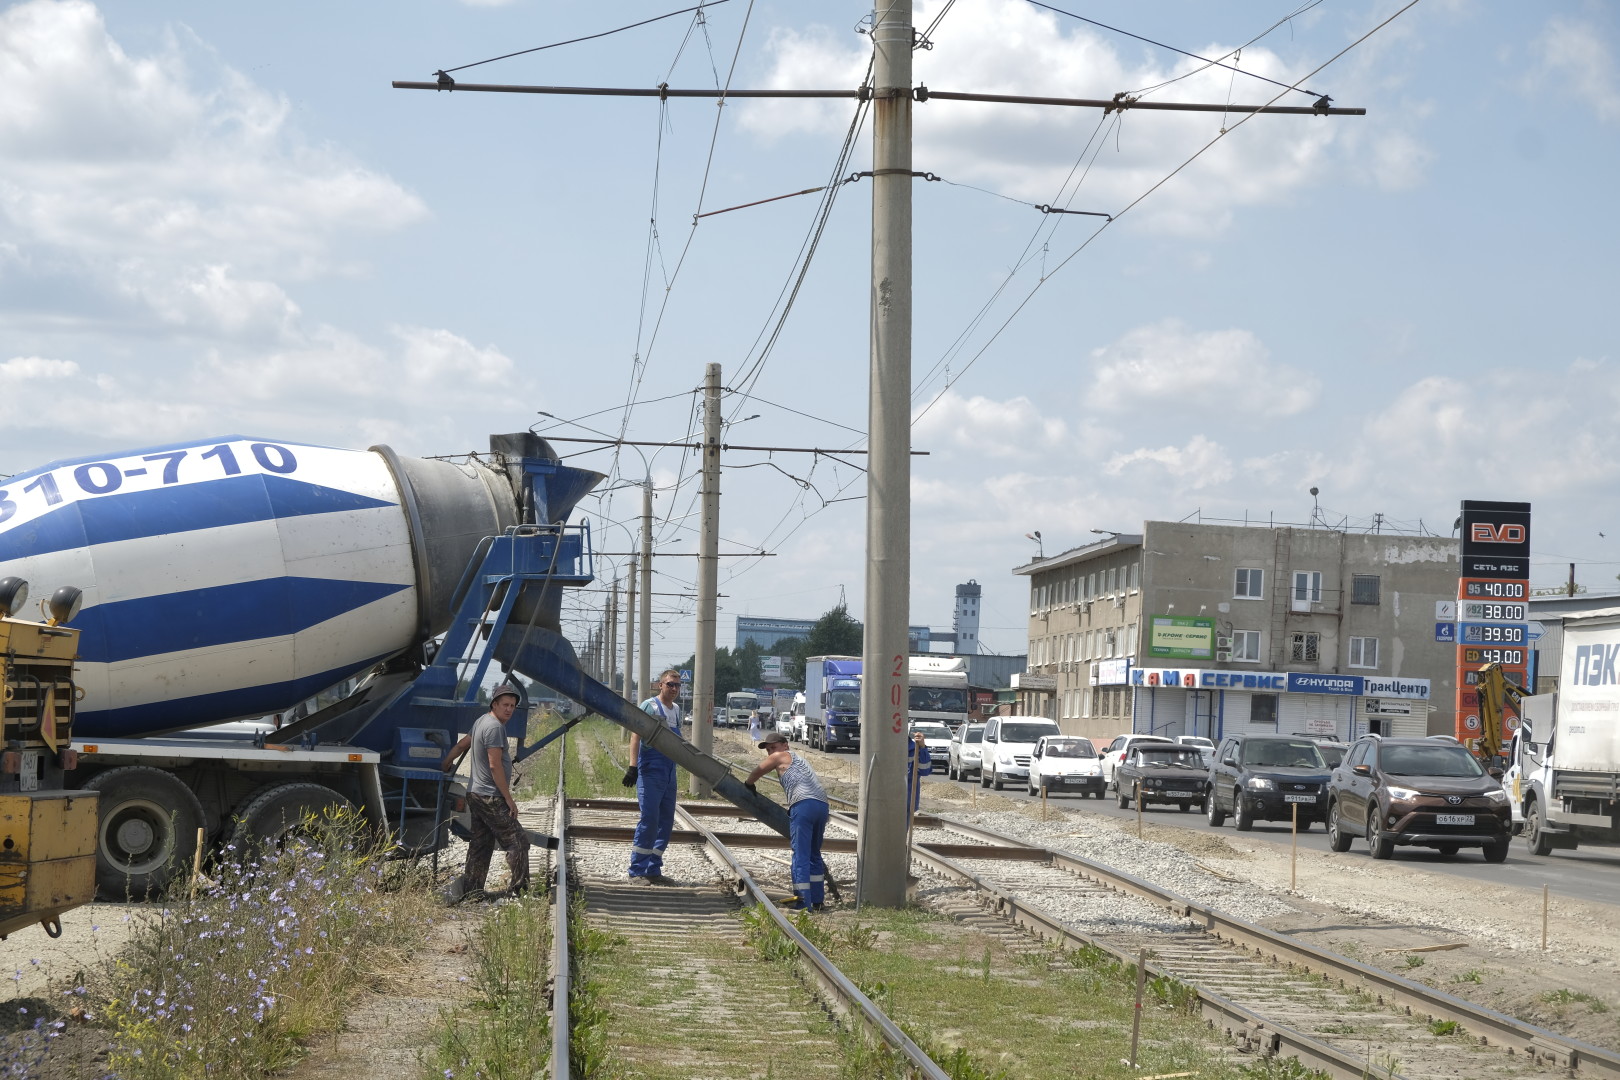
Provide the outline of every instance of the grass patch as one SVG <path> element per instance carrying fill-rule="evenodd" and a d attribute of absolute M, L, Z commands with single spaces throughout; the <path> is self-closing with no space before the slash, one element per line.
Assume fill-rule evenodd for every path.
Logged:
<path fill-rule="evenodd" d="M 1457 983 L 1462 983 L 1483 984 L 1484 980 L 1484 972 L 1480 969 L 1475 968 L 1453 976 L 1452 982 Z"/>
<path fill-rule="evenodd" d="M 1438 1036 L 1449 1036 L 1459 1032 L 1459 1024 L 1454 1020 L 1436 1020 L 1429 1023 L 1428 1028 L 1431 1034 Z"/>
<path fill-rule="evenodd" d="M 1149 977 L 1145 993 L 1137 1070 L 1122 1063 L 1128 1057 L 1136 973 L 1134 964 L 1122 963 L 1101 949 L 1020 948 L 917 908 L 896 911 L 865 911 L 858 919 L 840 912 L 816 924 L 832 960 L 948 1072 L 965 1080 L 1083 1076 L 1103 1080 L 1169 1072 L 1194 1071 L 1204 1080 L 1236 1080 L 1248 1077 L 1309 1077 L 1309 1072 L 1251 1072 L 1230 1059 L 1227 1049 L 1213 1044 L 1207 1027 L 1196 1014 L 1196 991 L 1172 978 Z M 874 1066 L 867 1075 L 888 1076 Z M 879 1066 L 884 1052 L 874 1051 Z"/>
<path fill-rule="evenodd" d="M 1408 969 L 1414 969 L 1424 966 L 1426 962 L 1426 958 L 1422 955 L 1418 954 L 1407 954 L 1403 959 L 1404 966 Z"/>
<path fill-rule="evenodd" d="M 535 1076 L 549 1058 L 550 1042 L 548 976 L 547 961 L 551 943 L 549 899 L 542 893 L 499 904 L 468 937 L 473 962 L 475 998 L 459 1015 L 443 1014 L 434 1050 L 424 1061 L 425 1075 L 445 1080 L 460 1076 L 513 1080 Z"/>
<path fill-rule="evenodd" d="M 569 798 L 634 797 L 634 788 L 625 788 L 619 783 L 625 766 L 615 764 L 606 747 L 617 747 L 622 758 L 626 750 L 620 739 L 623 730 L 607 719 L 593 715 L 572 728 L 564 740 L 560 738 L 522 762 L 516 798 L 523 799 L 552 796 L 556 790 L 563 741 L 568 744 L 569 764 L 566 793 Z M 534 729 L 534 738 L 552 730 L 550 722 L 537 722 Z"/>
<path fill-rule="evenodd" d="M 313 821 L 279 850 L 264 850 L 214 868 L 218 884 L 178 895 L 145 918 L 111 968 L 100 1016 L 114 1034 L 109 1066 L 123 1080 L 179 1080 L 258 1077 L 296 1061 L 310 1036 L 339 1027 L 353 990 L 388 968 L 424 935 L 425 890 L 404 863 L 392 860 L 371 840 L 357 812 L 344 810 Z"/>
<path fill-rule="evenodd" d="M 1585 1004 L 1592 1013 L 1607 1013 L 1608 1005 L 1600 999 L 1588 993 L 1563 989 L 1558 989 L 1542 993 L 1541 1000 L 1547 1003 L 1562 1007 L 1578 1003 Z"/>

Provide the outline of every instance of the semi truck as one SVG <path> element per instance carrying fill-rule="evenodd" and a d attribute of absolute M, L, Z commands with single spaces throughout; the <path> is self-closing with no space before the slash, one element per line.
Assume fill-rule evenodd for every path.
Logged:
<path fill-rule="evenodd" d="M 1520 697 L 1521 722 L 1513 740 L 1513 796 L 1523 815 L 1523 834 L 1532 853 L 1543 857 L 1558 849 L 1573 850 L 1582 844 L 1620 844 L 1620 607 L 1565 617 L 1560 673 L 1556 693 Z"/>
<path fill-rule="evenodd" d="M 438 765 L 446 750 L 486 709 L 479 696 L 488 682 L 520 675 L 631 730 L 784 836 L 786 812 L 740 785 L 723 763 L 701 753 L 585 673 L 559 627 L 563 590 L 592 580 L 589 526 L 566 524 L 569 513 L 602 476 L 562 464 L 544 439 L 525 432 L 490 437 L 490 451 L 460 462 L 402 457 L 383 445 L 360 451 L 237 435 L 58 462 L 8 478 L 0 489 L 0 575 L 29 583 L 39 596 L 67 586 L 82 590 L 82 610 L 65 623 L 77 631 L 75 689 L 79 701 L 60 783 L 96 812 L 90 824 L 96 884 L 111 897 L 153 893 L 193 862 L 200 829 L 206 845 L 274 841 L 313 813 L 348 803 L 407 851 L 432 850 L 446 839 L 445 787 Z M 341 685 L 348 693 L 303 717 L 250 730 L 235 721 L 283 717 L 317 693 Z M 34 757 L 0 754 L 0 792 L 23 787 Z M 528 737 L 526 701 L 519 758 L 544 744 Z"/>
<path fill-rule="evenodd" d="M 858 750 L 860 745 L 860 682 L 862 663 L 861 658 L 846 656 L 814 656 L 806 659 L 804 728 L 806 741 L 813 749 L 836 750 L 845 749 Z"/>
<path fill-rule="evenodd" d="M 908 724 L 924 721 L 941 722 L 954 729 L 967 722 L 969 705 L 967 662 L 963 657 L 935 657 L 912 655 L 908 661 Z"/>

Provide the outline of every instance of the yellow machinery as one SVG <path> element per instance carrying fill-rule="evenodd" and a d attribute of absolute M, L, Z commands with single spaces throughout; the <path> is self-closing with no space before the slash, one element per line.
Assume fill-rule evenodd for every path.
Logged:
<path fill-rule="evenodd" d="M 1479 698 L 1481 737 L 1478 742 L 1478 752 L 1487 762 L 1494 763 L 1503 757 L 1505 717 L 1510 709 L 1515 718 L 1522 716 L 1521 702 L 1525 692 L 1508 680 L 1498 664 L 1492 663 L 1480 668 L 1476 688 Z"/>
<path fill-rule="evenodd" d="M 63 775 L 78 764 L 69 743 L 78 690 L 73 678 L 80 631 L 60 625 L 78 612 L 79 590 L 65 587 L 50 598 L 50 620 L 43 624 L 12 617 L 26 597 L 26 584 L 15 578 L 0 579 L 0 685 L 3 689 L 3 746 L 0 750 L 0 938 L 38 921 L 52 937 L 61 935 L 60 915 L 94 898 L 97 796 L 93 791 L 67 791 Z"/>

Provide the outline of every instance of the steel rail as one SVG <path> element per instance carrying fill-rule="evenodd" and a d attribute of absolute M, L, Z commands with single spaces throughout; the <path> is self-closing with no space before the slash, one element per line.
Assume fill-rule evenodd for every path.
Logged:
<path fill-rule="evenodd" d="M 677 816 L 690 830 L 703 834 L 705 843 L 727 867 L 739 892 L 746 892 L 770 915 L 778 930 L 795 943 L 801 957 L 808 962 L 817 985 L 848 1015 L 852 1015 L 908 1061 L 927 1080 L 951 1080 L 950 1076 L 919 1047 L 817 948 L 795 928 L 718 838 L 700 825 L 683 807 L 677 805 Z"/>
<path fill-rule="evenodd" d="M 565 784 L 568 755 L 568 737 L 566 733 L 561 737 L 559 773 L 554 806 L 553 830 L 558 842 L 553 855 L 554 873 L 552 884 L 553 912 L 553 936 L 551 960 L 552 986 L 552 1030 L 550 1080 L 570 1080 L 571 978 L 571 957 L 569 935 L 569 908 L 567 806 Z"/>
<path fill-rule="evenodd" d="M 1367 1062 L 1274 1021 L 1208 989 L 1188 982 L 1169 971 L 1147 962 L 1143 969 L 1156 976 L 1170 978 L 1191 988 L 1198 996 L 1202 1018 L 1229 1037 L 1260 1053 L 1296 1058 L 1307 1067 L 1324 1072 L 1336 1080 L 1366 1080 Z M 1139 960 L 1127 951 L 1074 930 L 1040 907 L 1019 899 L 1000 886 L 982 878 L 947 857 L 928 850 L 926 843 L 914 844 L 914 856 L 944 876 L 961 880 L 995 899 L 995 913 L 1044 941 L 1053 940 L 1066 946 L 1083 945 L 1102 950 L 1133 970 Z M 1400 1073 L 1392 1073 L 1389 1080 L 1404 1080 Z"/>
<path fill-rule="evenodd" d="M 1162 907 L 1202 924 L 1211 935 L 1276 962 L 1359 987 L 1373 995 L 1380 1005 L 1399 1007 L 1432 1020 L 1452 1020 L 1488 1045 L 1502 1046 L 1533 1061 L 1567 1069 L 1576 1077 L 1620 1080 L 1620 1054 L 1529 1024 L 1488 1008 L 1226 914 L 1117 869 L 1089 860 L 1075 853 L 1027 842 L 941 815 L 942 828 L 992 845 L 1022 847 L 1045 852 L 1055 866 Z M 988 886 L 999 898 L 1004 891 Z M 1015 908 L 1029 907 L 1015 900 Z M 956 867 L 952 873 L 968 873 Z"/>

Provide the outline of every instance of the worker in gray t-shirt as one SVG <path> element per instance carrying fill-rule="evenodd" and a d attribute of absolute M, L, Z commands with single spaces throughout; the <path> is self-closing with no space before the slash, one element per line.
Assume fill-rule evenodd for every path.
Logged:
<path fill-rule="evenodd" d="M 481 716 L 443 759 L 441 767 L 448 771 L 464 751 L 470 751 L 468 803 L 471 819 L 471 832 L 462 883 L 468 899 L 482 893 L 493 849 L 497 841 L 505 852 L 510 874 L 510 892 L 514 894 L 527 890 L 530 881 L 529 858 L 530 841 L 518 820 L 518 810 L 511 789 L 511 762 L 506 725 L 516 713 L 520 695 L 510 684 L 503 684 L 494 691 L 489 712 Z"/>

